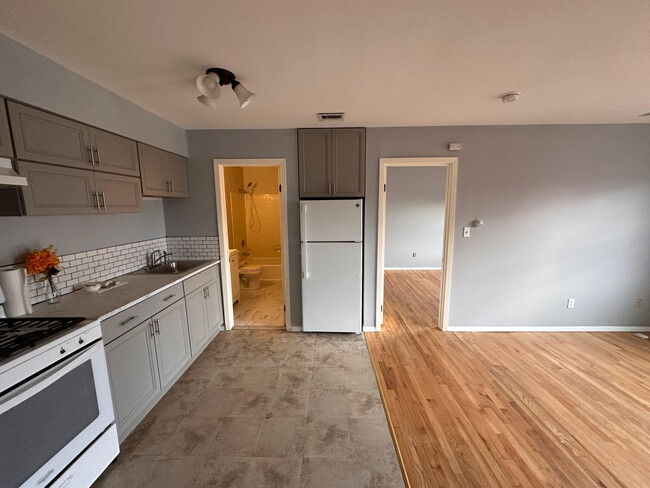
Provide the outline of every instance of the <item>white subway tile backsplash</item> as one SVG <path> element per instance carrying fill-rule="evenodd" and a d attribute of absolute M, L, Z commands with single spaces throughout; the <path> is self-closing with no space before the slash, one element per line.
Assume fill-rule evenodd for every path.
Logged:
<path fill-rule="evenodd" d="M 171 236 L 87 251 L 60 256 L 62 271 L 53 279 L 62 294 L 71 293 L 75 285 L 89 281 L 101 281 L 113 278 L 139 269 L 149 264 L 147 261 L 152 251 L 158 249 L 174 254 L 173 259 L 179 260 L 196 259 L 219 259 L 219 245 L 218 238 L 209 236 L 187 237 L 177 237 Z M 45 300 L 46 282 L 38 282 L 39 276 L 28 276 L 28 288 L 32 303 L 38 303 Z"/>

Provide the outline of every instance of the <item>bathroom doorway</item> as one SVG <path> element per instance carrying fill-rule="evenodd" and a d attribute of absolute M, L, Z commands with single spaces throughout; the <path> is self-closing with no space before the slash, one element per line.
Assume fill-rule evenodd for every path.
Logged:
<path fill-rule="evenodd" d="M 285 193 L 286 179 L 285 160 L 220 160 L 214 160 L 217 208 L 226 329 L 238 328 L 255 329 L 290 329 L 289 307 L 287 210 Z"/>

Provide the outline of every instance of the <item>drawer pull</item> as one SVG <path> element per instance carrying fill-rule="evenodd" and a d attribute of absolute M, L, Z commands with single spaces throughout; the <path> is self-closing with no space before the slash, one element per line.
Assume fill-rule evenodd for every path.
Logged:
<path fill-rule="evenodd" d="M 167 301 L 171 299 L 176 296 L 176 294 L 172 294 L 163 299 L 163 301 Z"/>
<path fill-rule="evenodd" d="M 133 316 L 124 321 L 119 324 L 120 326 L 124 326 L 138 317 L 137 315 L 135 316 Z"/>

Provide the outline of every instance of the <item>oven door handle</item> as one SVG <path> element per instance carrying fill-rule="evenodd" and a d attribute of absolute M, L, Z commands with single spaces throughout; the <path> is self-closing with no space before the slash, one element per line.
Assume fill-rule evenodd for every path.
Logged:
<path fill-rule="evenodd" d="M 48 387 L 66 374 L 89 359 L 95 354 L 104 354 L 102 341 L 100 340 L 94 344 L 62 361 L 44 372 L 37 374 L 31 379 L 10 392 L 0 399 L 0 414 L 2 414 Z"/>

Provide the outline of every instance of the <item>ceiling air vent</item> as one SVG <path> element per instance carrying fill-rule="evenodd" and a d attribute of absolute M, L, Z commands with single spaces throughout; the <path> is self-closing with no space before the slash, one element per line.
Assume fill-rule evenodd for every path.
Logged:
<path fill-rule="evenodd" d="M 319 121 L 342 121 L 344 118 L 344 113 L 342 112 L 335 112 L 331 113 L 318 113 L 318 117 Z"/>

